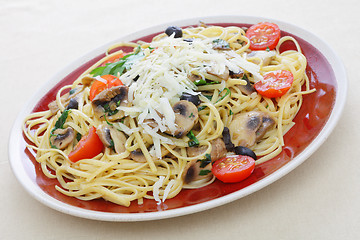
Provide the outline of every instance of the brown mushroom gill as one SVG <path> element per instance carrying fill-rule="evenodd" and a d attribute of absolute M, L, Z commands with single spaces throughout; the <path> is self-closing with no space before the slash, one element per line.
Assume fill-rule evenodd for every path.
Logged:
<path fill-rule="evenodd" d="M 194 182 L 199 180 L 212 179 L 212 173 L 208 172 L 207 174 L 202 175 L 199 173 L 203 170 L 211 170 L 211 163 L 206 164 L 206 166 L 202 166 L 204 165 L 201 160 L 194 160 L 189 162 L 187 167 L 184 172 L 183 178 L 185 183 L 190 184 L 188 183 Z M 210 157 L 211 161 L 215 161 L 222 158 L 226 156 L 227 150 L 224 141 L 220 138 L 210 141 L 211 145 L 211 150 Z M 207 146 L 202 146 L 198 147 L 187 147 L 187 153 L 189 157 L 203 156 L 207 149 Z"/>
<path fill-rule="evenodd" d="M 102 142 L 103 142 L 104 146 L 109 147 L 114 149 L 116 153 L 120 154 L 126 151 L 125 144 L 127 139 L 125 135 L 125 134 L 120 131 L 109 125 L 103 125 L 97 126 L 97 134 Z"/>
<path fill-rule="evenodd" d="M 117 107 L 122 106 L 129 106 L 128 97 L 128 87 L 123 85 L 119 86 L 112 87 L 101 92 L 93 99 L 92 103 L 94 111 L 95 116 L 101 119 L 106 115 L 107 120 L 111 121 L 120 119 L 124 116 L 124 112 L 120 110 L 117 110 Z"/>
<path fill-rule="evenodd" d="M 258 111 L 252 111 L 236 114 L 233 119 L 229 125 L 229 129 L 232 141 L 236 146 L 240 146 L 249 147 L 253 146 L 256 142 L 260 140 L 270 128 L 272 128 L 275 122 L 267 113 Z"/>
<path fill-rule="evenodd" d="M 73 101 L 76 100 L 82 90 L 83 89 L 79 87 L 73 89 L 60 97 L 60 101 L 65 107 L 69 107 L 68 106 L 71 100 Z M 51 113 L 55 114 L 59 109 L 56 99 L 48 104 L 49 109 L 51 112 Z"/>
<path fill-rule="evenodd" d="M 186 135 L 194 126 L 198 121 L 198 110 L 196 106 L 193 103 L 186 100 L 180 100 L 180 101 L 175 104 L 174 103 L 173 110 L 175 114 L 175 123 L 177 127 L 175 131 L 176 132 L 171 133 L 174 137 L 180 138 Z M 171 131 L 167 131 L 168 134 Z"/>
<path fill-rule="evenodd" d="M 143 163 L 147 161 L 143 153 L 140 149 L 136 149 L 138 150 L 131 151 L 129 157 L 133 160 L 137 162 L 139 162 Z M 161 157 L 163 157 L 169 154 L 169 150 L 162 146 L 161 147 Z M 168 146 L 173 149 L 176 146 Z M 153 157 L 154 159 L 156 158 L 154 157 Z"/>
<path fill-rule="evenodd" d="M 224 71 L 220 72 L 215 71 L 215 68 L 210 66 L 208 70 L 203 72 L 197 71 L 199 70 L 194 69 L 188 77 L 192 82 L 203 79 L 205 80 L 216 81 L 226 80 L 229 78 L 230 74 L 228 67 L 225 67 Z"/>
<path fill-rule="evenodd" d="M 73 129 L 70 127 L 66 127 L 68 128 L 62 129 L 60 128 L 55 130 L 50 138 L 50 143 L 55 147 L 58 149 L 62 150 L 64 149 L 72 143 L 75 137 L 75 133 Z"/>

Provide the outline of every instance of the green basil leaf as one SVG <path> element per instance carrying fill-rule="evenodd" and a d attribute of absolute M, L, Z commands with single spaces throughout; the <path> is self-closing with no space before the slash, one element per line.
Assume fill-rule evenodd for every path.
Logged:
<path fill-rule="evenodd" d="M 212 170 L 205 170 L 207 169 L 203 170 L 205 169 L 201 170 L 200 169 L 199 175 L 202 176 L 207 175 L 212 172 L 210 171 Z"/>
<path fill-rule="evenodd" d="M 116 76 L 121 75 L 123 74 L 125 70 L 127 70 L 131 69 L 132 65 L 139 61 L 140 60 L 145 56 L 143 52 L 142 53 L 141 48 L 142 47 L 138 46 L 134 53 L 129 54 L 123 57 L 118 61 L 113 63 L 108 63 L 104 66 L 101 66 L 94 69 L 89 73 L 93 75 L 93 77 L 106 75 L 110 74 Z"/>
<path fill-rule="evenodd" d="M 51 133 L 53 133 L 56 129 L 63 128 L 64 123 L 65 123 L 68 116 L 68 114 L 70 111 L 70 109 L 66 109 L 61 115 L 56 122 L 53 129 L 52 129 Z"/>

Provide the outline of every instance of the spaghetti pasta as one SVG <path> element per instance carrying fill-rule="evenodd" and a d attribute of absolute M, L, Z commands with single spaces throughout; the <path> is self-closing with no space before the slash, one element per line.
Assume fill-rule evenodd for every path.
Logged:
<path fill-rule="evenodd" d="M 181 29 L 182 37 L 164 34 L 156 35 L 151 42 L 123 43 L 111 46 L 104 57 L 88 69 L 70 85 L 64 86 L 57 92 L 56 99 L 49 106 L 49 110 L 31 113 L 24 121 L 23 132 L 32 143 L 27 146 L 36 151 L 36 159 L 47 178 L 57 178 L 59 185 L 55 188 L 63 194 L 85 200 L 101 198 L 127 207 L 136 199 L 140 205 L 144 198 L 154 199 L 159 203 L 175 196 L 184 188 L 198 188 L 212 183 L 216 179 L 211 172 L 211 163 L 202 160 L 214 161 L 229 154 L 235 154 L 224 141 L 224 128 L 230 129 L 230 142 L 250 148 L 258 156 L 257 164 L 267 161 L 280 153 L 284 144 L 283 136 L 294 124 L 293 120 L 302 105 L 302 95 L 312 93 L 305 70 L 307 62 L 296 39 L 288 36 L 281 37 L 275 49 L 258 51 L 250 50 L 250 41 L 243 28 L 235 27 L 208 26 L 203 25 Z M 283 70 L 291 72 L 294 80 L 289 90 L 281 96 L 270 98 L 262 95 L 253 88 L 255 83 L 263 81 L 267 73 Z M 280 52 L 280 46 L 286 41 L 293 41 L 297 49 Z M 259 121 L 257 128 L 245 136 L 243 131 L 249 132 L 246 126 L 251 119 Z M 75 160 L 71 157 L 80 149 L 79 145 L 85 149 L 85 155 Z M 198 172 L 194 177 L 188 171 L 197 164 Z M 133 52 L 125 53 L 120 49 L 125 46 L 134 48 Z M 95 94 L 94 82 L 103 87 Z M 91 129 L 96 129 L 94 141 L 90 135 Z M 101 151 L 95 152 L 96 144 L 101 145 Z"/>

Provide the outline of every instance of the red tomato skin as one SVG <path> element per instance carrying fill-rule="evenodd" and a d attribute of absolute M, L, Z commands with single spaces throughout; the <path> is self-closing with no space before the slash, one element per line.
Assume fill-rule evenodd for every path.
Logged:
<path fill-rule="evenodd" d="M 212 172 L 216 178 L 220 180 L 225 183 L 234 183 L 239 182 L 249 177 L 254 170 L 255 166 L 255 160 L 249 156 L 237 155 L 228 156 L 218 160 L 213 164 L 212 168 Z"/>
<path fill-rule="evenodd" d="M 250 44 L 249 48 L 252 50 L 265 50 L 269 47 L 269 50 L 273 50 L 275 48 L 279 41 L 281 33 L 280 29 L 277 24 L 267 22 L 263 22 L 251 26 L 246 32 L 246 37 L 250 40 Z"/>
<path fill-rule="evenodd" d="M 75 147 L 70 153 L 68 157 L 70 161 L 75 163 L 76 162 L 82 159 L 89 159 L 94 157 L 101 153 L 103 150 L 103 144 L 99 137 L 96 133 L 96 128 L 94 127 L 90 127 L 88 135 L 82 137 L 81 139 Z"/>
<path fill-rule="evenodd" d="M 264 79 L 263 81 L 259 81 L 254 84 L 254 88 L 255 88 L 257 92 L 266 97 L 270 98 L 274 98 L 283 96 L 291 87 L 294 79 L 293 75 L 290 71 L 284 70 L 276 70 L 278 71 L 273 71 L 268 73 L 264 75 Z"/>
<path fill-rule="evenodd" d="M 91 101 L 96 97 L 96 95 L 103 91 L 103 90 L 108 89 L 115 86 L 123 85 L 122 81 L 118 78 L 112 75 L 104 75 L 100 77 L 105 80 L 108 83 L 101 82 L 103 81 L 97 81 L 99 80 L 94 81 L 90 89 L 90 93 L 89 97 Z"/>

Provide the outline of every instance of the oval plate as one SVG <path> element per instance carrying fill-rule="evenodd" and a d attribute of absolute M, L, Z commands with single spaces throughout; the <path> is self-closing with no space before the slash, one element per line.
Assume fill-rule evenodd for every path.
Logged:
<path fill-rule="evenodd" d="M 22 185 L 35 199 L 52 208 L 67 214 L 90 219 L 110 221 L 141 221 L 167 218 L 189 214 L 212 208 L 234 201 L 254 192 L 272 183 L 291 171 L 307 159 L 327 138 L 337 124 L 345 103 L 347 90 L 347 82 L 345 69 L 339 58 L 327 44 L 312 33 L 291 24 L 272 19 L 246 16 L 215 16 L 209 17 L 196 18 L 167 23 L 136 32 L 104 45 L 90 52 L 72 63 L 59 72 L 42 87 L 31 99 L 19 114 L 12 129 L 9 144 L 9 158 L 13 172 Z M 197 25 L 200 21 L 210 24 L 217 24 L 223 26 L 235 25 L 240 26 L 248 26 L 259 22 L 268 21 L 278 24 L 283 34 L 294 36 L 299 42 L 308 61 L 307 73 L 311 81 L 311 87 L 317 87 L 316 93 L 304 96 L 303 106 L 294 120 L 296 124 L 285 136 L 285 147 L 281 154 L 273 159 L 257 166 L 251 177 L 240 183 L 232 184 L 223 184 L 219 180 L 206 187 L 198 189 L 181 191 L 179 195 L 158 206 L 154 200 L 146 200 L 140 206 L 135 202 L 127 208 L 101 200 L 83 201 L 62 195 L 53 188 L 58 181 L 48 179 L 43 175 L 31 152 L 25 146 L 26 142 L 22 133 L 22 127 L 23 119 L 31 112 L 45 109 L 47 105 L 54 97 L 55 92 L 62 86 L 71 82 L 96 60 L 100 58 L 110 46 L 120 41 L 130 41 L 141 39 L 149 41 L 154 34 L 164 31 L 168 25 L 186 26 Z M 284 49 L 293 47 L 285 44 Z"/>

